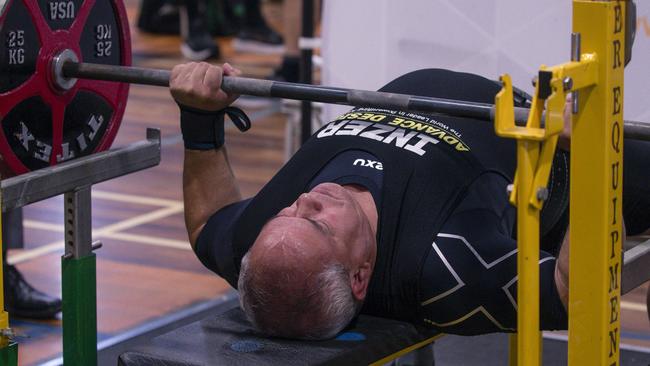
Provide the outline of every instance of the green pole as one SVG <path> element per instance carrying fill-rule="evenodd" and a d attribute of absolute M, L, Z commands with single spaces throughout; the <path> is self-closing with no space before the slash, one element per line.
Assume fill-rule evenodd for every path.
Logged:
<path fill-rule="evenodd" d="M 62 258 L 62 275 L 63 321 L 63 358 L 65 366 L 97 366 L 97 327 L 96 304 L 96 255 L 92 253 L 79 259 L 69 258 Z"/>
<path fill-rule="evenodd" d="M 0 336 L 0 366 L 17 366 L 18 356 L 18 346 L 16 342 L 8 339 L 8 337 L 4 336 Z"/>

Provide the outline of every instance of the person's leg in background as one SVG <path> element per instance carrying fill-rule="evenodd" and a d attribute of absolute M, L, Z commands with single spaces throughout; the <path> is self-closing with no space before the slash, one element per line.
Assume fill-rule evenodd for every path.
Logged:
<path fill-rule="evenodd" d="M 179 2 L 180 30 L 180 34 L 182 39 L 181 50 L 182 54 L 187 58 L 191 60 L 198 61 L 214 58 L 219 58 L 220 54 L 219 49 L 208 29 L 206 17 L 207 7 L 205 0 L 183 0 Z"/>
<path fill-rule="evenodd" d="M 207 1 L 219 1 L 217 0 L 142 0 L 136 26 L 142 31 L 157 34 L 179 34 L 181 38 L 181 52 L 185 58 L 195 61 L 202 61 L 207 59 L 219 57 L 219 49 L 210 33 L 207 21 Z"/>
<path fill-rule="evenodd" d="M 235 15 L 239 16 L 240 24 L 240 29 L 233 43 L 233 48 L 237 51 L 243 52 L 270 53 L 276 54 L 284 52 L 284 41 L 281 35 L 269 26 L 261 11 L 261 0 L 230 0 L 234 10 Z"/>
<path fill-rule="evenodd" d="M 55 317 L 56 314 L 61 311 L 62 303 L 60 299 L 48 295 L 42 292 L 37 290 L 29 284 L 15 266 L 7 264 L 7 249 L 13 249 L 22 247 L 23 240 L 22 209 L 17 209 L 4 214 L 2 216 L 3 267 L 4 281 L 4 290 L 5 310 L 9 313 L 11 317 L 16 317 L 38 319 L 49 319 Z M 54 273 L 53 276 L 58 276 L 58 273 Z"/>
<path fill-rule="evenodd" d="M 299 39 L 301 35 L 302 23 L 302 0 L 283 0 L 283 26 L 285 51 L 281 66 L 275 71 L 271 79 L 290 82 L 298 82 L 299 76 L 300 52 L 298 45 Z"/>
<path fill-rule="evenodd" d="M 295 82 L 299 82 L 300 55 L 299 42 L 302 32 L 302 8 L 303 0 L 283 0 L 283 25 L 285 53 L 280 67 L 276 69 L 271 79 L 282 81 Z M 318 24 L 320 17 L 320 1 L 314 0 L 314 7 L 315 11 L 314 18 L 315 24 Z"/>
<path fill-rule="evenodd" d="M 138 29 L 145 32 L 156 34 L 162 34 L 179 35 L 179 11 L 175 0 L 141 0 L 137 23 Z"/>

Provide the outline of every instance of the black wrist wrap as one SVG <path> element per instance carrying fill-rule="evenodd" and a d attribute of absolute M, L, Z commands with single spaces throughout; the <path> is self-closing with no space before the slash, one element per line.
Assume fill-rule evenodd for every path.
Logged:
<path fill-rule="evenodd" d="M 239 130 L 243 132 L 247 130 L 252 126 L 249 117 L 240 109 L 235 107 L 228 107 L 218 111 L 205 111 L 178 104 L 181 112 L 180 123 L 185 149 L 200 150 L 207 150 L 220 148 L 224 143 L 225 134 L 224 129 L 225 116 L 227 115 Z"/>

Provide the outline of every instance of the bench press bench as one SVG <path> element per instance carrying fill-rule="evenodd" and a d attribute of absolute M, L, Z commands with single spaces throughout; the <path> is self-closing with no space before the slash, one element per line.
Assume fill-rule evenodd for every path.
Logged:
<path fill-rule="evenodd" d="M 153 365 L 179 366 L 220 365 L 345 365 L 382 364 L 429 344 L 444 334 L 431 329 L 419 328 L 405 322 L 362 315 L 357 318 L 355 322 L 336 338 L 328 341 L 302 341 L 268 338 L 259 334 L 247 320 L 242 310 L 237 307 L 220 314 L 208 317 L 152 339 L 149 343 L 122 354 L 118 361 L 118 366 Z"/>
<path fill-rule="evenodd" d="M 405 322 L 362 315 L 336 339 L 326 341 L 312 342 L 267 338 L 259 334 L 246 319 L 240 308 L 236 307 L 224 312 L 187 325 L 152 339 L 149 343 L 135 348 L 122 354 L 118 361 L 118 366 L 144 366 L 155 365 L 178 366 L 221 365 L 288 365 L 293 364 L 308 365 L 354 365 L 375 364 L 380 365 L 430 344 L 445 334 L 426 328 L 420 328 Z M 622 273 L 622 294 L 629 292 L 650 279 L 650 239 L 626 251 L 624 255 L 624 267 Z"/>

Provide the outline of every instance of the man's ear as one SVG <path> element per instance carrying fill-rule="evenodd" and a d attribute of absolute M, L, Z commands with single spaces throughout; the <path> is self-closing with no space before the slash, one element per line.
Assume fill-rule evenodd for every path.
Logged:
<path fill-rule="evenodd" d="M 364 300 L 366 296 L 369 283 L 372 273 L 372 267 L 370 262 L 364 262 L 361 266 L 357 267 L 354 271 L 351 272 L 351 287 L 352 293 L 356 300 L 360 301 Z"/>

